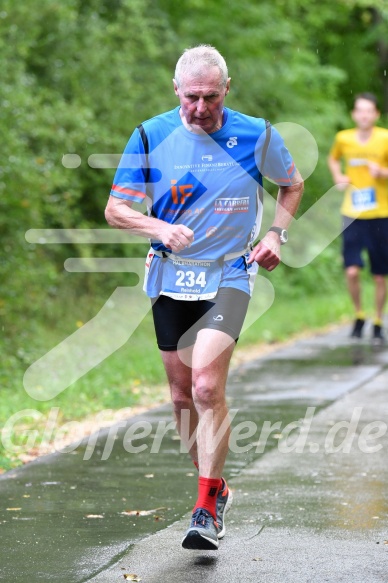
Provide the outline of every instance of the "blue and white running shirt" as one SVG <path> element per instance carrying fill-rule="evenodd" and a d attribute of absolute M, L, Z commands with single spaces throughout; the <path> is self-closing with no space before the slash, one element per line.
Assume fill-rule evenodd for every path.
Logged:
<path fill-rule="evenodd" d="M 194 231 L 194 240 L 190 248 L 181 250 L 178 257 L 196 260 L 221 260 L 228 254 L 244 251 L 258 235 L 262 216 L 262 174 L 282 186 L 289 186 L 295 170 L 294 163 L 279 133 L 272 126 L 262 169 L 263 148 L 266 141 L 266 125 L 264 119 L 251 117 L 224 107 L 224 123 L 221 129 L 211 134 L 190 132 L 182 123 L 178 108 L 154 117 L 135 129 L 126 147 L 116 172 L 111 192 L 113 196 L 135 202 L 146 201 L 149 215 L 173 224 L 183 224 Z M 245 260 L 241 257 L 236 260 L 226 261 L 220 287 L 234 287 L 250 293 L 247 269 Z M 162 292 L 158 277 L 152 277 L 152 272 L 161 271 L 151 266 L 146 292 L 152 298 Z M 151 240 L 151 247 L 158 252 L 165 251 L 170 252 L 160 241 Z M 254 271 L 257 264 L 248 268 Z"/>

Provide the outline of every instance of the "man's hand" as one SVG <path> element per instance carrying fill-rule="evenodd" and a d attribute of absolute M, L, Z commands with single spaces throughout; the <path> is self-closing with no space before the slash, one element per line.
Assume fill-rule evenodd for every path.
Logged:
<path fill-rule="evenodd" d="M 278 194 L 274 219 L 272 224 L 282 228 L 287 229 L 296 213 L 303 193 L 304 182 L 297 168 L 291 180 L 292 184 L 289 186 L 280 186 Z M 259 244 L 255 246 L 250 254 L 247 262 L 252 264 L 254 260 L 262 267 L 269 271 L 274 270 L 279 264 L 281 259 L 280 254 L 280 247 L 281 243 L 279 234 L 273 231 L 268 231 Z"/>
<path fill-rule="evenodd" d="M 171 249 L 172 252 L 177 253 L 181 251 L 186 247 L 190 247 L 194 239 L 194 232 L 189 228 L 183 225 L 172 225 L 168 223 L 164 223 L 162 231 L 160 234 L 160 239 L 167 249 Z"/>
<path fill-rule="evenodd" d="M 380 166 L 376 163 L 371 161 L 368 161 L 368 165 L 369 171 L 372 177 L 377 178 L 388 178 L 388 169 Z"/>
<path fill-rule="evenodd" d="M 328 165 L 333 178 L 333 181 L 338 191 L 344 191 L 350 183 L 349 177 L 342 173 L 340 160 L 336 159 L 329 155 L 328 160 Z"/>
<path fill-rule="evenodd" d="M 335 185 L 337 189 L 337 190 L 342 191 L 346 190 L 346 189 L 350 183 L 350 181 L 349 177 L 343 174 L 340 174 L 334 177 L 334 179 Z"/>
<path fill-rule="evenodd" d="M 253 249 L 248 259 L 248 263 L 253 263 L 254 260 L 262 267 L 269 271 L 275 269 L 280 262 L 280 242 L 279 235 L 273 232 L 269 232 L 264 237 Z"/>
<path fill-rule="evenodd" d="M 138 211 L 132 209 L 132 201 L 125 200 L 110 196 L 106 209 L 105 214 L 108 223 L 115 228 L 128 229 L 134 233 L 144 237 L 155 239 L 161 241 L 167 248 L 176 253 L 180 251 L 186 247 L 190 247 L 194 239 L 194 231 L 183 225 L 172 225 L 162 220 L 144 215 Z"/>

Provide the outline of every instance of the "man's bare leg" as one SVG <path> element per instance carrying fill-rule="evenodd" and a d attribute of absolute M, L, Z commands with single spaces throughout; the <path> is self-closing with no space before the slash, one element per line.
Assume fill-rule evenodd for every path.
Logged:
<path fill-rule="evenodd" d="M 234 340 L 224 332 L 211 329 L 203 329 L 198 333 L 192 355 L 192 398 L 198 417 L 196 436 L 199 466 L 198 489 L 198 497 L 194 506 L 191 525 L 182 542 L 182 547 L 190 549 L 218 549 L 219 540 L 225 535 L 224 516 L 231 503 L 232 495 L 221 477 L 228 449 L 230 429 L 230 422 L 225 397 L 225 388 L 230 360 L 235 344 Z"/>
<path fill-rule="evenodd" d="M 230 425 L 225 396 L 225 389 L 230 361 L 235 345 L 233 339 L 227 334 L 221 331 L 210 329 L 204 329 L 199 332 L 194 348 L 192 357 L 193 371 L 193 399 L 201 428 L 197 435 L 197 441 L 199 468 L 200 475 L 209 478 L 221 478 L 222 473 L 228 449 L 230 430 Z M 210 364 L 202 365 L 209 362 L 209 357 L 213 352 L 215 356 Z M 221 346 L 223 351 L 219 354 Z M 205 416 L 205 422 L 201 423 Z"/>
<path fill-rule="evenodd" d="M 355 309 L 355 320 L 353 329 L 351 333 L 351 338 L 361 338 L 363 329 L 365 324 L 365 315 L 362 310 L 361 295 L 360 270 L 359 266 L 351 266 L 346 269 L 346 277 L 348 289 Z"/>
<path fill-rule="evenodd" d="M 220 477 L 227 454 L 230 430 L 225 397 L 225 388 L 230 360 L 235 344 L 231 337 L 223 332 L 210 329 L 204 329 L 199 332 L 195 346 L 177 351 L 161 351 L 162 357 L 168 378 L 178 431 L 191 456 L 194 463 L 199 464 L 201 475 L 208 477 Z M 193 440 L 193 436 L 196 431 L 199 420 L 206 413 L 211 424 L 204 423 L 202 434 Z M 210 364 L 202 365 L 209 362 L 209 357 L 212 353 L 215 355 Z M 201 455 L 198 455 L 198 442 L 200 443 Z M 217 445 L 212 442 L 221 437 Z M 224 350 L 218 355 L 221 346 Z M 192 366 L 187 365 L 191 360 Z M 220 435 L 216 434 L 220 429 Z"/>
<path fill-rule="evenodd" d="M 382 321 L 387 294 L 386 277 L 379 275 L 374 275 L 375 287 L 375 302 L 376 316 L 377 320 Z"/>
<path fill-rule="evenodd" d="M 192 391 L 192 367 L 185 363 L 190 362 L 192 357 L 192 346 L 178 351 L 160 351 L 168 379 L 177 427 L 178 432 L 182 440 L 194 463 L 198 466 L 198 461 L 197 444 L 195 436 L 198 420 L 198 414 L 193 400 Z"/>
<path fill-rule="evenodd" d="M 361 287 L 359 274 L 360 268 L 357 266 L 351 266 L 346 269 L 346 277 L 348 289 L 355 309 L 356 313 L 360 313 L 362 311 L 361 296 Z"/>
<path fill-rule="evenodd" d="M 225 388 L 231 356 L 235 345 L 234 340 L 224 332 L 210 329 L 202 329 L 198 334 L 194 347 L 175 351 L 162 351 L 162 356 L 170 385 L 177 425 L 182 441 L 187 445 L 191 441 L 188 449 L 194 462 L 198 461 L 199 476 L 198 481 L 198 497 L 193 510 L 192 523 L 182 542 L 183 548 L 198 549 L 217 549 L 219 544 L 218 539 L 225 535 L 224 516 L 231 504 L 232 496 L 226 485 L 220 480 L 228 450 L 230 427 L 229 417 L 225 397 Z M 218 505 L 218 491 L 220 495 L 220 508 Z"/>

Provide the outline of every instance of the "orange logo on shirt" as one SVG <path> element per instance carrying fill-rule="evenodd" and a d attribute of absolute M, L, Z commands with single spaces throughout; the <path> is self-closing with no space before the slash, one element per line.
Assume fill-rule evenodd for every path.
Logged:
<path fill-rule="evenodd" d="M 183 205 L 188 197 L 192 196 L 193 192 L 194 184 L 187 184 L 177 185 L 177 180 L 171 180 L 171 191 L 172 199 L 174 204 L 179 204 Z"/>

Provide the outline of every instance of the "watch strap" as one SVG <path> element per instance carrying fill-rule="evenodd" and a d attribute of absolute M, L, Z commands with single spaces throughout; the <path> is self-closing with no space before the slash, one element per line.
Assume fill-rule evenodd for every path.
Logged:
<path fill-rule="evenodd" d="M 282 233 L 284 229 L 283 229 L 279 227 L 273 226 L 269 228 L 268 231 L 272 231 L 278 233 L 276 234 L 281 235 L 281 233 Z"/>
<path fill-rule="evenodd" d="M 288 234 L 286 229 L 280 227 L 274 226 L 273 226 L 269 228 L 268 231 L 272 231 L 277 233 L 279 236 L 281 245 L 284 245 L 288 240 Z"/>

